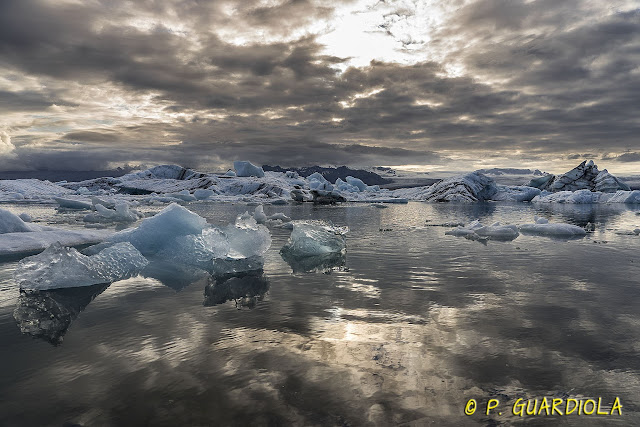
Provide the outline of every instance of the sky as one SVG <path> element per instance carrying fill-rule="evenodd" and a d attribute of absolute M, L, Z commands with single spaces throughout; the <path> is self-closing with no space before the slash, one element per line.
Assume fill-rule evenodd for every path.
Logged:
<path fill-rule="evenodd" d="M 531 167 L 556 173 L 565 171 L 586 158 L 615 173 L 640 173 L 640 14 L 637 0 L 396 0 L 213 0 L 1 0 L 0 5 L 0 170 L 103 170 L 117 167 L 175 163 L 202 170 L 219 170 L 242 158 L 258 164 L 380 166 L 428 171 L 507 167 Z"/>

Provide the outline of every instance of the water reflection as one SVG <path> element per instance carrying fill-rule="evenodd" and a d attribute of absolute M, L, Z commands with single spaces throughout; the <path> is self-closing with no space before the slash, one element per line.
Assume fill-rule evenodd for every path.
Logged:
<path fill-rule="evenodd" d="M 111 284 L 98 284 L 92 286 L 46 290 L 25 290 L 21 289 L 18 303 L 13 315 L 22 333 L 44 340 L 56 346 L 62 343 L 64 336 L 71 324 L 93 299 L 108 288 Z"/>
<path fill-rule="evenodd" d="M 306 273 L 319 272 L 327 274 L 336 269 L 344 269 L 346 262 L 346 254 L 341 252 L 337 253 L 330 253 L 316 256 L 296 257 L 287 252 L 281 253 L 282 258 L 292 269 L 294 273 Z"/>
<path fill-rule="evenodd" d="M 210 276 L 208 271 L 189 265 L 169 262 L 163 259 L 149 259 L 150 263 L 142 270 L 141 275 L 144 277 L 156 279 L 164 285 L 176 291 L 180 291 L 185 288 L 195 283 L 207 280 Z"/>
<path fill-rule="evenodd" d="M 262 301 L 270 286 L 269 280 L 262 270 L 243 273 L 238 273 L 213 277 L 205 288 L 203 306 L 212 306 L 222 304 L 228 301 L 235 300 L 237 308 L 246 307 L 250 309 L 255 307 L 258 301 Z"/>

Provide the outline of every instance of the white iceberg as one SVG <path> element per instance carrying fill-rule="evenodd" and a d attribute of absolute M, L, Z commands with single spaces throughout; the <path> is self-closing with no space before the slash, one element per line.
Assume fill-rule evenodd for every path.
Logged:
<path fill-rule="evenodd" d="M 579 204 L 589 204 L 598 203 L 601 193 L 593 192 L 586 189 L 574 191 L 560 191 L 555 193 L 543 192 L 539 195 L 533 198 L 531 202 L 542 203 L 556 203 Z"/>
<path fill-rule="evenodd" d="M 21 288 L 38 290 L 79 287 L 112 282 L 125 279 L 136 274 L 149 263 L 131 243 L 123 242 L 104 249 L 94 256 L 84 256 L 75 249 L 66 247 L 57 242 L 40 254 L 26 258 L 20 261 L 18 266 L 14 273 L 14 278 Z"/>
<path fill-rule="evenodd" d="M 290 222 L 291 220 L 291 218 L 281 212 L 277 212 L 267 217 L 270 220 L 275 221 Z"/>
<path fill-rule="evenodd" d="M 282 254 L 298 257 L 316 256 L 331 253 L 338 253 L 346 250 L 346 243 L 344 235 L 349 231 L 346 227 L 336 227 L 328 224 L 322 221 L 294 221 L 291 235 L 288 241 L 281 250 Z"/>
<path fill-rule="evenodd" d="M 22 213 L 17 216 L 25 222 L 32 222 L 33 219 L 32 218 L 28 213 Z"/>
<path fill-rule="evenodd" d="M 0 209 L 0 234 L 11 233 L 16 233 L 29 232 L 33 231 L 31 227 L 27 224 L 18 216 L 7 210 Z"/>
<path fill-rule="evenodd" d="M 235 172 L 237 177 L 264 177 L 265 174 L 262 168 L 252 164 L 248 161 L 234 161 L 234 166 Z"/>
<path fill-rule="evenodd" d="M 583 228 L 575 225 L 564 223 L 549 223 L 547 219 L 535 217 L 535 224 L 523 224 L 518 227 L 523 234 L 532 234 L 548 236 L 569 237 L 578 237 L 586 235 L 586 230 Z"/>
<path fill-rule="evenodd" d="M 175 264 L 180 264 L 193 265 L 208 271 L 212 269 L 213 260 L 217 258 L 224 258 L 228 256 L 230 249 L 230 244 L 226 235 L 218 228 L 212 227 L 203 230 L 201 234 L 195 234 L 180 236 L 176 237 L 173 242 L 157 253 L 155 257 L 168 260 Z"/>

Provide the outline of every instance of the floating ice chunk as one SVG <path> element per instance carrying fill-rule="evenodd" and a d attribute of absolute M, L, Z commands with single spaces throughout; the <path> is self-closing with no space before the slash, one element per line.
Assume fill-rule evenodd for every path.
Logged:
<path fill-rule="evenodd" d="M 87 215 L 82 219 L 86 222 L 101 222 L 105 221 L 120 222 L 131 222 L 136 221 L 139 217 L 138 213 L 134 210 L 129 208 L 128 203 L 116 203 L 114 210 L 107 208 L 99 203 L 94 205 L 97 213 Z"/>
<path fill-rule="evenodd" d="M 53 199 L 61 208 L 81 210 L 89 210 L 93 209 L 93 205 L 90 203 L 82 201 L 57 197 L 53 197 Z"/>
<path fill-rule="evenodd" d="M 262 205 L 258 205 L 255 210 L 253 216 L 258 224 L 265 224 L 268 218 L 264 212 L 263 207 Z"/>
<path fill-rule="evenodd" d="M 251 177 L 249 176 L 258 177 L 264 177 L 264 172 L 262 168 L 255 165 L 247 161 L 234 161 L 234 167 L 236 174 L 236 176 L 241 177 Z"/>
<path fill-rule="evenodd" d="M 179 192 L 169 193 L 168 192 L 167 196 L 182 200 L 183 201 L 189 202 L 197 200 L 196 196 L 191 195 L 188 190 L 183 190 Z"/>
<path fill-rule="evenodd" d="M 445 235 L 450 235 L 464 237 L 474 240 L 479 240 L 482 238 L 493 240 L 502 240 L 509 241 L 515 239 L 519 234 L 517 226 L 513 225 L 502 225 L 498 222 L 495 223 L 489 226 L 485 226 L 476 220 L 466 226 L 459 226 L 452 230 L 445 232 Z"/>
<path fill-rule="evenodd" d="M 0 234 L 22 232 L 28 232 L 33 231 L 30 226 L 25 223 L 20 217 L 7 210 L 0 209 Z"/>
<path fill-rule="evenodd" d="M 231 169 L 230 169 L 223 175 L 226 176 L 235 177 L 237 176 L 235 171 Z"/>
<path fill-rule="evenodd" d="M 153 217 L 143 220 L 137 228 L 130 230 L 125 230 L 114 235 L 104 243 L 111 243 L 128 241 L 140 251 L 143 255 L 150 255 L 155 253 L 162 249 L 165 245 L 172 243 L 176 237 L 194 234 L 201 234 L 203 230 L 207 225 L 206 220 L 198 215 L 179 205 L 172 204 Z"/>
<path fill-rule="evenodd" d="M 490 226 L 485 226 L 475 229 L 476 234 L 482 237 L 487 237 L 493 240 L 512 240 L 516 238 L 519 234 L 518 229 L 516 225 L 501 225 L 498 221 Z"/>
<path fill-rule="evenodd" d="M 17 216 L 25 222 L 32 222 L 32 216 L 27 213 L 22 213 Z"/>
<path fill-rule="evenodd" d="M 285 222 L 290 222 L 291 220 L 291 218 L 281 212 L 277 212 L 267 217 L 270 220 L 276 221 L 279 220 Z"/>
<path fill-rule="evenodd" d="M 498 186 L 498 192 L 491 197 L 492 200 L 499 201 L 510 201 L 523 202 L 530 201 L 541 193 L 541 190 L 537 188 L 526 186 Z"/>
<path fill-rule="evenodd" d="M 564 223 L 550 223 L 544 218 L 535 217 L 536 223 L 532 224 L 523 224 L 518 227 L 523 234 L 533 234 L 549 236 L 568 237 L 577 237 L 586 235 L 586 230 L 583 228 L 575 225 Z"/>
<path fill-rule="evenodd" d="M 640 190 L 627 191 L 619 190 L 614 193 L 602 194 L 599 201 L 602 203 L 617 203 L 636 204 L 640 204 Z"/>
<path fill-rule="evenodd" d="M 230 247 L 228 257 L 236 259 L 241 258 L 247 258 L 256 256 L 260 256 L 266 252 L 271 245 L 271 236 L 269 231 L 264 225 L 258 224 L 256 220 L 246 212 L 236 218 L 235 224 L 230 224 L 223 230 L 229 241 Z"/>
<path fill-rule="evenodd" d="M 110 209 L 114 209 L 116 203 L 113 201 L 109 201 L 93 196 L 91 199 L 91 201 L 94 206 L 98 204 Z"/>
<path fill-rule="evenodd" d="M 229 241 L 226 235 L 218 228 L 212 227 L 203 230 L 201 234 L 188 235 L 176 237 L 173 243 L 167 246 L 156 254 L 157 258 L 165 259 L 174 263 L 198 266 L 203 269 L 210 271 L 215 258 L 223 258 L 228 255 L 230 247 Z"/>
<path fill-rule="evenodd" d="M 534 216 L 535 223 L 538 224 L 548 224 L 549 222 L 547 218 L 542 217 Z"/>
<path fill-rule="evenodd" d="M 342 252 L 346 250 L 346 242 L 344 236 L 348 230 L 346 227 L 336 227 L 321 221 L 293 221 L 293 229 L 289 241 L 285 244 L 281 250 L 281 254 L 286 254 L 291 256 L 300 257 L 313 256 L 336 252 Z"/>
<path fill-rule="evenodd" d="M 489 200 L 499 191 L 493 179 L 478 172 L 474 172 L 468 174 L 457 176 L 442 180 L 428 187 L 419 187 L 395 190 L 394 195 L 432 202 L 472 202 Z"/>
<path fill-rule="evenodd" d="M 339 178 L 338 177 L 335 183 L 335 187 L 340 191 L 355 193 L 360 192 L 360 190 L 358 187 L 348 183 Z"/>
<path fill-rule="evenodd" d="M 14 278 L 21 288 L 38 290 L 77 287 L 112 282 L 129 278 L 137 273 L 149 263 L 131 243 L 123 242 L 104 249 L 94 256 L 86 256 L 79 253 L 76 249 L 64 247 L 59 243 L 55 243 L 41 253 L 21 260 L 14 274 Z"/>
<path fill-rule="evenodd" d="M 351 185 L 355 187 L 357 187 L 360 192 L 364 191 L 367 189 L 367 185 L 361 180 L 357 178 L 351 176 L 347 176 L 346 178 L 346 182 Z"/>
<path fill-rule="evenodd" d="M 87 195 L 91 194 L 91 192 L 88 188 L 83 186 L 83 187 L 78 188 L 76 191 L 77 194 L 82 195 Z"/>
<path fill-rule="evenodd" d="M 546 193 L 544 192 L 532 199 L 532 202 L 547 203 L 556 203 L 579 204 L 587 204 L 598 203 L 602 193 L 593 192 L 586 189 L 574 191 L 561 191 L 554 193 Z"/>
<path fill-rule="evenodd" d="M 194 197 L 199 200 L 204 200 L 209 198 L 214 195 L 215 195 L 215 191 L 208 189 L 196 189 L 193 194 Z"/>

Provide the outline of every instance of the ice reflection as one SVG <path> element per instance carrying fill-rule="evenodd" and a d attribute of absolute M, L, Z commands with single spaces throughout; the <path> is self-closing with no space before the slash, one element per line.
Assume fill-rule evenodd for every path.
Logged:
<path fill-rule="evenodd" d="M 287 252 L 281 253 L 282 257 L 292 269 L 293 273 L 304 273 L 319 272 L 327 274 L 336 269 L 344 269 L 346 262 L 346 254 L 342 253 L 331 253 L 315 256 L 297 257 Z"/>
<path fill-rule="evenodd" d="M 13 315 L 22 333 L 44 340 L 56 346 L 62 343 L 64 336 L 71 324 L 93 299 L 108 288 L 111 284 L 99 284 L 90 286 L 49 290 L 21 290 L 17 305 Z"/>
<path fill-rule="evenodd" d="M 255 307 L 258 301 L 263 300 L 264 296 L 269 289 L 270 285 L 269 280 L 262 270 L 243 273 L 237 273 L 211 278 L 204 291 L 204 306 L 212 306 L 222 304 L 228 301 L 235 300 L 237 308 L 246 307 L 250 309 Z"/>

